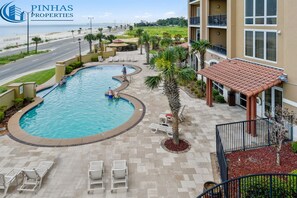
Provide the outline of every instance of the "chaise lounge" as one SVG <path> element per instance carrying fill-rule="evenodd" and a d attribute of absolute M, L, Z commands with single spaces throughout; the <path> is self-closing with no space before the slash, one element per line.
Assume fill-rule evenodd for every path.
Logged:
<path fill-rule="evenodd" d="M 88 193 L 92 192 L 95 190 L 105 190 L 103 180 L 104 166 L 104 162 L 102 161 L 92 161 L 89 163 L 88 178 L 89 178 L 88 183 Z"/>
<path fill-rule="evenodd" d="M 128 170 L 127 161 L 125 160 L 114 160 L 112 165 L 111 176 L 111 192 L 114 192 L 112 191 L 120 189 L 124 189 L 128 190 Z"/>

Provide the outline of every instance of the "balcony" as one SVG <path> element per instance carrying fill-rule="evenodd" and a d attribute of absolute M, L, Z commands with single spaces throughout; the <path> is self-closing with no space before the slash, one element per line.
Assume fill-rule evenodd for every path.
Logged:
<path fill-rule="evenodd" d="M 190 25 L 200 25 L 200 17 L 191 17 L 190 20 Z"/>
<path fill-rule="evenodd" d="M 225 55 L 227 55 L 227 49 L 225 47 L 217 45 L 213 45 L 210 47 L 210 51 L 211 50 L 218 53 Z"/>
<path fill-rule="evenodd" d="M 227 26 L 227 15 L 215 15 L 211 16 L 208 16 L 208 25 L 211 26 L 223 26 L 221 27 Z"/>
<path fill-rule="evenodd" d="M 190 0 L 190 3 L 197 1 L 198 0 Z"/>

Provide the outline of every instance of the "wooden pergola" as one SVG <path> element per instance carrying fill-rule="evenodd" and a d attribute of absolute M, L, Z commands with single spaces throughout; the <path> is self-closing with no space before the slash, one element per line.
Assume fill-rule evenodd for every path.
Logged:
<path fill-rule="evenodd" d="M 256 64 L 236 59 L 230 60 L 225 60 L 219 63 L 201 70 L 197 73 L 207 78 L 206 87 L 206 101 L 207 105 L 211 107 L 213 106 L 212 89 L 212 82 L 215 81 L 229 88 L 234 92 L 238 92 L 243 94 L 247 96 L 246 115 L 246 120 L 248 121 L 257 119 L 257 98 L 258 94 L 274 86 L 281 84 L 283 77 L 286 78 L 283 70 Z M 256 136 L 256 128 L 255 124 L 250 124 L 253 126 L 248 126 L 248 130 L 251 135 Z"/>

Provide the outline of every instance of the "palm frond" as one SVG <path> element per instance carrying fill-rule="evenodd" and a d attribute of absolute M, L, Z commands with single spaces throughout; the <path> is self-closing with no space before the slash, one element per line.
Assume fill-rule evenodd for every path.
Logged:
<path fill-rule="evenodd" d="M 149 76 L 145 78 L 145 84 L 148 88 L 153 89 L 157 88 L 160 84 L 162 81 L 162 76 L 160 75 L 156 76 Z"/>
<path fill-rule="evenodd" d="M 177 79 L 182 82 L 188 82 L 195 79 L 196 75 L 195 76 L 195 71 L 191 68 L 185 67 L 187 68 L 178 69 L 176 73 L 177 75 Z"/>

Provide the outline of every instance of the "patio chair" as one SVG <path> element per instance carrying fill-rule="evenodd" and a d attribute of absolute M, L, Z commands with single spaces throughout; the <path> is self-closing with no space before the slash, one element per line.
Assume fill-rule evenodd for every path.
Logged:
<path fill-rule="evenodd" d="M 103 56 L 98 56 L 98 60 L 99 62 L 103 62 L 105 60 L 101 57 Z"/>
<path fill-rule="evenodd" d="M 104 166 L 104 162 L 102 161 L 92 161 L 89 163 L 88 178 L 89 178 L 88 183 L 88 193 L 92 192 L 96 190 L 105 190 L 103 180 Z"/>
<path fill-rule="evenodd" d="M 113 62 L 113 57 L 109 57 L 108 60 L 108 62 Z"/>
<path fill-rule="evenodd" d="M 172 138 L 173 136 L 173 132 L 172 127 L 167 124 L 164 123 L 160 124 L 155 123 L 151 123 L 149 127 L 152 131 L 153 133 L 157 133 L 158 131 L 163 132 L 167 134 L 167 136 Z M 179 132 L 181 132 L 181 128 L 179 128 Z"/>
<path fill-rule="evenodd" d="M 113 61 L 115 62 L 119 62 L 119 58 L 118 57 L 114 57 Z"/>
<path fill-rule="evenodd" d="M 171 122 L 173 121 L 173 117 L 171 113 L 162 113 L 159 115 L 159 119 L 161 120 L 165 120 L 164 124 L 165 123 L 169 122 L 167 121 Z M 180 122 L 183 122 L 184 120 L 185 119 L 183 114 L 185 109 L 186 105 L 183 105 L 180 110 L 178 115 Z"/>
<path fill-rule="evenodd" d="M 5 191 L 4 192 L 3 197 L 6 197 L 7 192 L 9 188 L 14 181 L 16 181 L 17 185 L 19 184 L 18 180 L 18 176 L 21 174 L 22 170 L 20 169 L 13 169 L 6 174 L 0 174 L 0 189 Z"/>
<path fill-rule="evenodd" d="M 120 189 L 124 189 L 128 190 L 128 170 L 127 161 L 125 160 L 114 160 L 112 165 L 111 174 L 111 192 L 114 192 L 112 191 Z M 122 186 L 123 185 L 125 186 Z"/>
<path fill-rule="evenodd" d="M 27 168 L 23 169 L 23 171 L 24 177 L 22 186 L 17 190 L 20 192 L 20 193 L 24 191 L 35 192 L 36 190 L 41 188 L 42 182 L 43 179 L 54 164 L 54 162 L 52 161 L 43 161 L 35 168 Z"/>
<path fill-rule="evenodd" d="M 137 62 L 138 61 L 136 57 L 133 57 L 132 60 L 132 62 Z"/>

